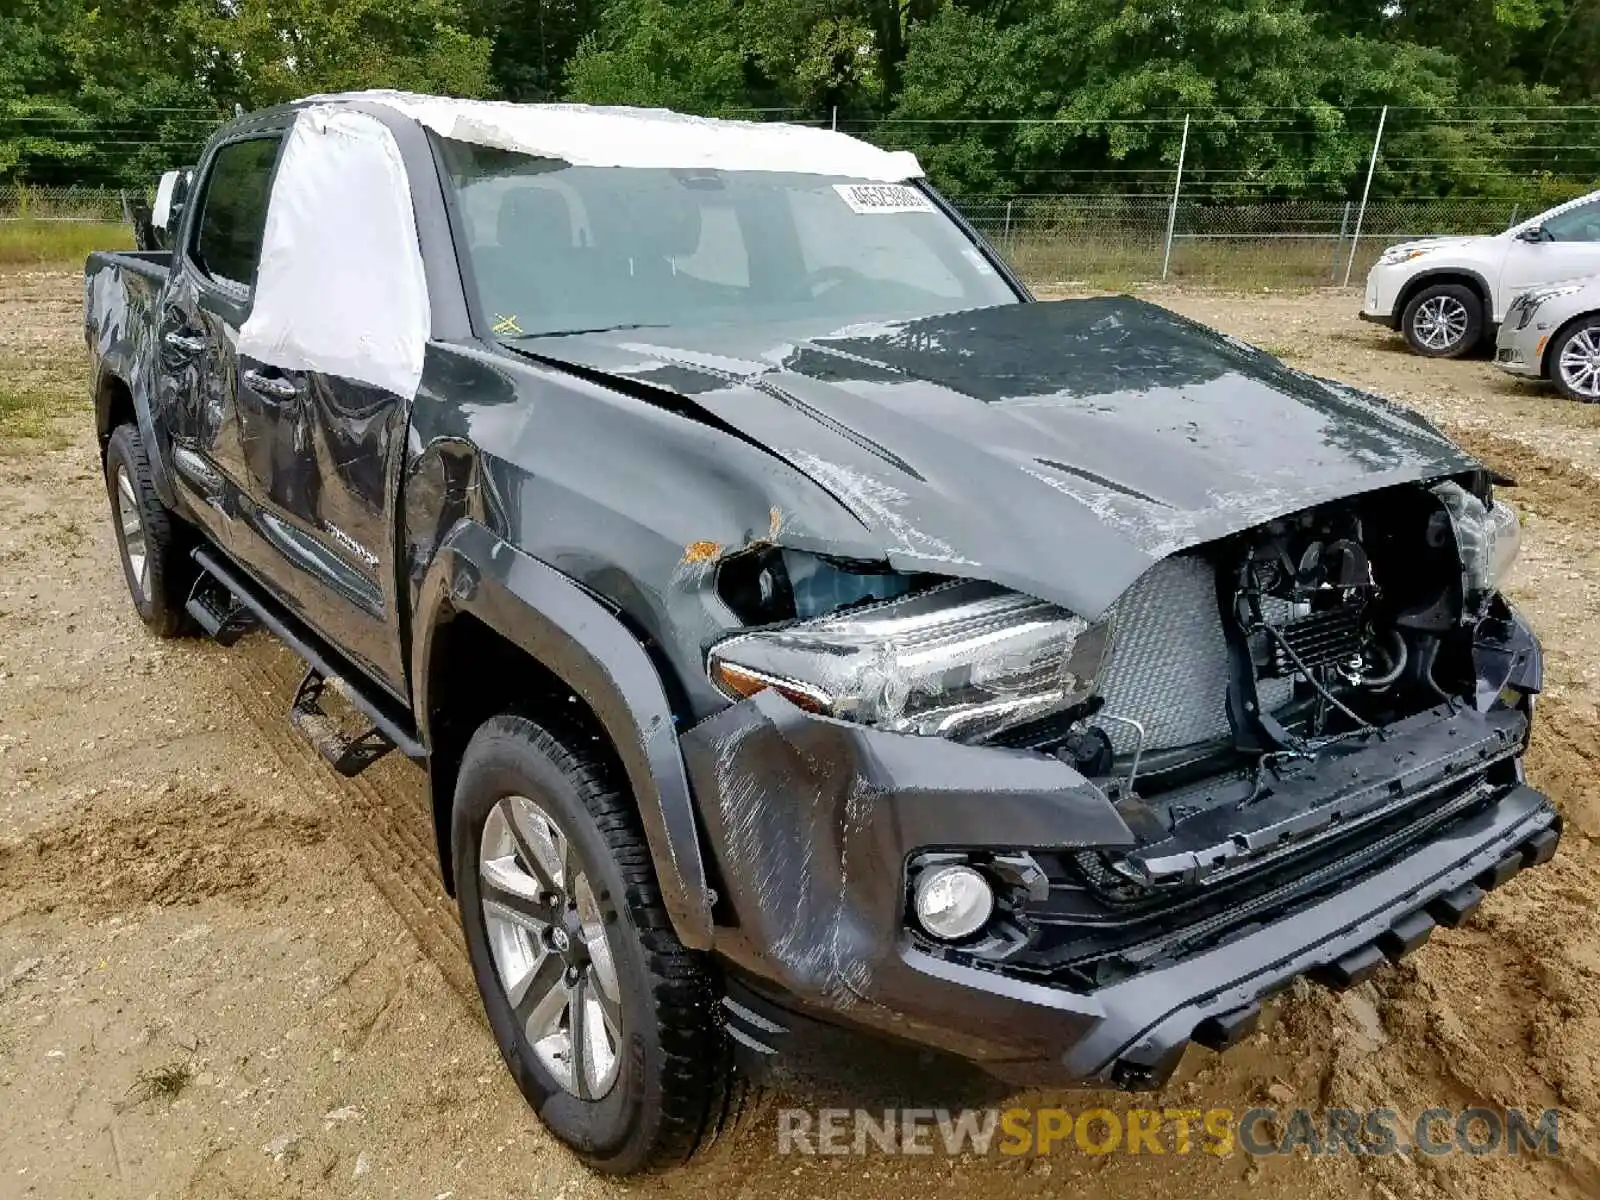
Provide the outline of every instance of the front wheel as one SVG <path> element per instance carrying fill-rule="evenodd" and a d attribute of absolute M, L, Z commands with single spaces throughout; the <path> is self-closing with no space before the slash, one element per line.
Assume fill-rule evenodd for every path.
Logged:
<path fill-rule="evenodd" d="M 1410 347 L 1418 353 L 1430 357 L 1457 358 L 1469 353 L 1477 347 L 1483 336 L 1484 311 L 1481 299 L 1473 289 L 1463 284 L 1445 283 L 1422 288 L 1406 305 L 1402 318 L 1402 331 Z"/>
<path fill-rule="evenodd" d="M 553 733 L 522 717 L 500 716 L 478 729 L 463 757 L 453 804 L 452 845 L 459 906 L 471 962 L 498 1047 L 525 1098 L 551 1132 L 596 1169 L 621 1175 L 683 1161 L 722 1125 L 730 1092 L 729 1056 L 716 1010 L 717 993 L 708 965 L 678 943 L 662 907 L 646 846 L 632 804 L 589 739 Z"/>
<path fill-rule="evenodd" d="M 1583 319 L 1561 333 L 1549 351 L 1550 373 L 1559 390 L 1570 399 L 1585 403 L 1600 402 L 1600 316 L 1591 316 Z"/>

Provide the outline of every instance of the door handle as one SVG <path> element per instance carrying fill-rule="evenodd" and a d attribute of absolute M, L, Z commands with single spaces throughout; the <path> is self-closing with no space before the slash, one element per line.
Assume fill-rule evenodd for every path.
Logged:
<path fill-rule="evenodd" d="M 292 400 L 299 394 L 299 386 L 289 379 L 279 376 L 269 376 L 255 369 L 244 371 L 243 380 L 247 387 L 267 398 L 284 402 Z"/>
<path fill-rule="evenodd" d="M 188 335 L 172 330 L 164 335 L 163 342 L 171 350 L 181 355 L 188 356 L 197 356 L 205 350 L 208 344 L 205 338 L 196 336 Z"/>

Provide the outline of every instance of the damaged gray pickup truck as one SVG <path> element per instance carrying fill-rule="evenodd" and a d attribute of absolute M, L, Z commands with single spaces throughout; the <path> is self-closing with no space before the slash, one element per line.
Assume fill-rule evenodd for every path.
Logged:
<path fill-rule="evenodd" d="M 489 104 L 368 92 L 318 98 L 238 119 L 212 138 L 182 199 L 157 208 L 171 251 L 91 256 L 85 295 L 98 428 L 123 564 L 139 615 L 161 636 L 201 630 L 227 643 L 262 626 L 309 662 L 290 716 L 339 770 L 352 774 L 395 747 L 426 766 L 443 877 L 455 894 L 491 1028 L 522 1091 L 549 1127 L 597 1168 L 622 1173 L 685 1158 L 720 1125 L 741 1080 L 796 1059 L 819 1039 L 875 1037 L 965 1060 L 1006 1083 L 1159 1086 L 1191 1042 L 1220 1051 L 1248 1034 L 1264 1000 L 1301 976 L 1346 987 L 1469 915 L 1487 890 L 1554 853 L 1560 820 L 1522 770 L 1542 668 L 1538 641 L 1499 589 L 1519 538 L 1494 476 L 1415 415 L 1132 298 L 1038 302 L 920 176 L 915 160 L 820 130 L 697 120 L 660 112 Z"/>

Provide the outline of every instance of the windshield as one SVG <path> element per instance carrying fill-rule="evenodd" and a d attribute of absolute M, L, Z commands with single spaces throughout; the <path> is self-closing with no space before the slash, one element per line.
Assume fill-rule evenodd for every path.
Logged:
<path fill-rule="evenodd" d="M 626 327 L 671 327 L 789 320 L 854 321 L 905 318 L 1018 301 L 1016 295 L 961 229 L 916 188 L 800 173 L 586 167 L 442 139 L 483 309 L 498 336 L 516 338 Z"/>

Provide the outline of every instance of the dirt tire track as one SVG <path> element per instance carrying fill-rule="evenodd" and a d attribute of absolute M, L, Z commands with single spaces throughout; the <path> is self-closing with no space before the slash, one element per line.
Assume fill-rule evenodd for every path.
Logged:
<path fill-rule="evenodd" d="M 365 774 L 349 779 L 340 777 L 288 721 L 288 709 L 299 674 L 298 661 L 276 646 L 242 644 L 234 650 L 235 672 L 227 676 L 234 699 L 282 767 L 315 794 L 326 796 L 337 836 L 348 846 L 365 874 L 384 897 L 455 992 L 475 1015 L 481 1014 L 481 1005 L 462 941 L 456 911 L 439 882 L 436 851 L 421 844 L 404 811 L 417 808 L 417 797 L 381 790 Z M 281 707 L 274 707 L 270 697 L 281 697 Z"/>

